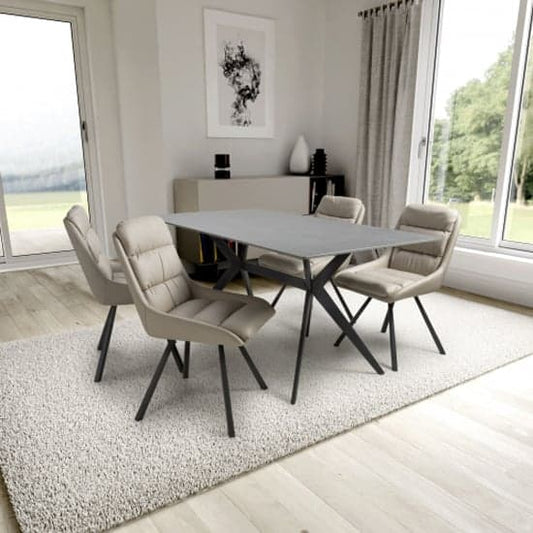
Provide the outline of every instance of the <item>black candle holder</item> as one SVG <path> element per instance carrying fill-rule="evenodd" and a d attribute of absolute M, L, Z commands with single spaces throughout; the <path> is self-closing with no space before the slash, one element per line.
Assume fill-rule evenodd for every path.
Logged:
<path fill-rule="evenodd" d="M 215 179 L 230 179 L 231 175 L 230 168 L 230 154 L 215 154 L 214 163 L 214 175 Z"/>

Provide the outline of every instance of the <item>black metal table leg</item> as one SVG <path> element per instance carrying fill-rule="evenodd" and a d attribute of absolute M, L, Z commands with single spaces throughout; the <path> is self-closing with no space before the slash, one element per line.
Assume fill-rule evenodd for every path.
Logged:
<path fill-rule="evenodd" d="M 347 315 L 349 320 L 351 321 L 353 320 L 353 316 L 349 308 L 336 283 L 332 280 L 330 280 L 330 282 L 333 287 L 336 294 Z"/>
<path fill-rule="evenodd" d="M 253 292 L 248 271 L 241 267 L 240 271 L 243 282 L 244 282 L 247 293 L 249 296 L 253 296 Z M 245 264 L 247 257 L 248 249 L 248 245 L 242 244 L 238 244 L 238 257 L 242 266 Z"/>
<path fill-rule="evenodd" d="M 302 315 L 302 321 L 296 362 L 291 399 L 291 404 L 295 404 L 297 399 L 298 388 L 305 341 L 307 325 L 308 324 L 311 305 L 310 303 L 313 297 L 310 291 L 305 292 L 305 298 L 304 307 Z"/>
<path fill-rule="evenodd" d="M 304 279 L 277 271 L 260 265 L 255 262 L 246 261 L 242 262 L 223 240 L 215 240 L 221 252 L 235 267 L 237 272 L 242 269 L 258 275 L 263 275 L 279 281 L 284 285 L 290 285 L 305 291 L 306 295 L 302 320 L 293 387 L 291 398 L 291 404 L 296 402 L 306 332 L 310 318 L 309 316 L 312 298 L 316 298 L 341 329 L 344 336 L 348 336 L 351 341 L 378 374 L 383 374 L 383 370 L 377 362 L 369 350 L 335 303 L 324 289 L 324 285 L 329 282 L 337 270 L 350 254 L 341 254 L 334 257 L 320 272 L 313 280 L 311 276 L 309 259 L 304 258 Z M 281 288 L 279 295 L 273 300 L 274 306 L 285 287 Z M 223 288 L 224 284 L 219 282 L 216 287 Z M 370 297 L 363 307 L 362 312 L 371 299 Z M 357 314 L 352 323 L 356 322 Z"/>
<path fill-rule="evenodd" d="M 228 378 L 226 364 L 224 348 L 222 345 L 218 345 L 219 354 L 219 358 L 223 391 L 224 400 L 226 415 L 228 436 L 231 438 L 235 437 L 234 423 L 233 419 L 231 402 Z"/>
<path fill-rule="evenodd" d="M 367 361 L 378 374 L 383 374 L 384 372 L 368 348 L 344 316 L 340 311 L 324 288 L 321 287 L 314 290 L 314 295 L 317 300 L 336 323 L 359 351 Z"/>
<path fill-rule="evenodd" d="M 240 270 L 241 269 L 234 266 L 230 266 L 219 279 L 218 279 L 213 288 L 216 290 L 223 290 L 226 286 L 229 283 L 236 277 Z"/>
<path fill-rule="evenodd" d="M 353 326 L 357 321 L 363 313 L 373 298 L 369 297 L 368 297 L 350 321 L 350 325 Z M 341 343 L 345 337 L 345 333 L 341 333 L 341 334 L 337 339 L 334 344 L 335 347 L 338 347 Z"/>
<path fill-rule="evenodd" d="M 253 296 L 253 291 L 252 289 L 249 275 L 247 271 L 243 269 L 241 269 L 241 276 L 245 285 L 246 291 L 249 296 Z"/>
<path fill-rule="evenodd" d="M 101 381 L 106 361 L 107 354 L 110 343 L 111 338 L 116 314 L 117 306 L 111 306 L 106 323 L 103 334 L 105 336 L 101 340 L 102 345 L 94 381 L 99 382 Z"/>
<path fill-rule="evenodd" d="M 136 422 L 142 420 L 145 414 L 147 408 L 151 400 L 153 394 L 172 350 L 170 342 L 167 345 L 165 349 L 158 365 L 140 406 L 135 418 Z"/>
<path fill-rule="evenodd" d="M 224 239 L 213 239 L 216 246 L 220 253 L 224 256 L 228 263 L 228 267 L 221 277 L 218 279 L 213 288 L 216 290 L 223 290 L 226 286 L 229 283 L 237 276 L 242 269 L 242 262 L 236 253 L 233 251 Z"/>

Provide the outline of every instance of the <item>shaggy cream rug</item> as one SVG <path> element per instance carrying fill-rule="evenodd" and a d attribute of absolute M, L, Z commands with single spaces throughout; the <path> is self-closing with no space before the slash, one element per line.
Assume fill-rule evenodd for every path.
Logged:
<path fill-rule="evenodd" d="M 390 372 L 388 336 L 379 333 L 386 306 L 373 301 L 359 322 L 358 331 L 386 370 L 384 377 L 376 374 L 348 342 L 332 347 L 339 330 L 318 306 L 314 306 L 311 334 L 306 346 L 297 405 L 289 403 L 304 293 L 289 289 L 278 304 L 278 313 L 247 347 L 270 388 L 261 392 L 238 351 L 228 350 L 228 368 L 237 436 L 234 440 L 227 437 L 216 347 L 192 345 L 190 378 L 184 381 L 170 358 L 143 422 L 133 419 L 165 344 L 147 337 L 137 320 L 117 323 L 102 383 L 92 382 L 97 359 L 96 344 L 99 332 L 95 329 L 0 344 L 0 466 L 22 531 L 100 531 L 168 504 L 428 396 L 533 352 L 533 323 L 530 317 L 442 294 L 434 294 L 422 299 L 449 354 L 439 355 L 412 299 L 398 304 L 396 324 L 398 343 L 399 373 Z M 347 295 L 352 309 L 363 301 L 358 295 Z"/>

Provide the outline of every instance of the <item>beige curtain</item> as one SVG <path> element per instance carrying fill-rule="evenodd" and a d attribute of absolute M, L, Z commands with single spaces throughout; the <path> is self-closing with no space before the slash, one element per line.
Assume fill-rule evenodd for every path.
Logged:
<path fill-rule="evenodd" d="M 363 200 L 367 208 L 367 223 L 378 226 L 390 227 L 394 225 L 406 201 L 418 53 L 421 13 L 420 3 L 409 2 L 399 7 L 387 8 L 362 19 L 363 30 L 357 150 L 356 196 Z"/>

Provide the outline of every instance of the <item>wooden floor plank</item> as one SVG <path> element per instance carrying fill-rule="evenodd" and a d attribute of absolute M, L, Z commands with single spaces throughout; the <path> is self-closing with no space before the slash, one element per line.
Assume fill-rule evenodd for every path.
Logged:
<path fill-rule="evenodd" d="M 318 497 L 303 484 L 278 465 L 270 465 L 225 486 L 223 490 L 239 508 L 243 509 L 250 520 L 261 531 L 276 533 L 304 530 L 313 531 L 323 531 L 327 530 L 333 533 L 352 533 L 359 530 L 338 514 L 325 502 Z M 283 487 L 282 493 L 279 488 Z"/>
<path fill-rule="evenodd" d="M 336 446 L 337 439 L 333 439 L 327 443 L 321 444 L 306 452 L 297 454 L 282 461 L 282 466 L 324 500 L 348 521 L 358 527 L 361 531 L 378 533 L 384 531 L 394 532 L 423 531 L 425 527 L 436 533 L 453 532 L 452 527 L 418 502 L 408 498 L 391 484 L 375 473 L 371 465 L 365 465 L 345 453 Z"/>
<path fill-rule="evenodd" d="M 428 425 L 407 409 L 381 419 L 376 424 L 395 436 L 421 450 L 439 454 L 441 458 L 445 458 L 455 464 L 459 464 L 468 471 L 472 479 L 478 479 L 492 490 L 505 498 L 520 504 L 525 504 L 532 511 L 533 491 L 527 482 L 517 479 L 508 473 L 508 464 L 503 461 L 498 461 L 498 457 L 493 455 L 481 455 L 476 452 L 476 444 L 469 440 L 466 446 L 462 445 L 463 441 L 460 436 L 444 427 L 439 431 L 438 427 Z"/>
<path fill-rule="evenodd" d="M 217 533 L 233 533 L 237 531 L 244 533 L 256 533 L 259 531 L 240 509 L 219 489 L 216 489 L 206 493 L 190 499 L 188 503 L 191 508 L 201 519 L 207 526 L 210 532 Z"/>
<path fill-rule="evenodd" d="M 154 513 L 150 517 L 157 529 L 159 533 L 174 533 L 178 531 L 181 533 L 209 533 L 209 529 L 206 524 L 202 522 L 198 515 L 193 511 L 188 502 L 177 505 L 174 505 Z"/>
<path fill-rule="evenodd" d="M 369 444 L 354 431 L 337 440 L 336 446 L 355 460 L 371 465 L 374 472 L 401 491 L 414 501 L 419 502 L 459 531 L 479 531 L 495 533 L 502 530 L 496 523 L 477 513 L 458 498 L 450 494 L 440 486 L 422 476 L 419 472 L 412 470 L 404 464 L 395 460 L 383 451 Z"/>
<path fill-rule="evenodd" d="M 435 484 L 485 517 L 507 529 L 517 532 L 533 531 L 533 516 L 529 507 L 523 502 L 517 502 L 504 497 L 499 493 L 492 490 L 489 484 L 471 475 L 469 471 L 460 464 L 449 460 L 439 449 L 429 450 L 421 450 L 410 444 L 395 437 L 381 428 L 376 424 L 368 424 L 357 431 L 357 436 Z"/>

